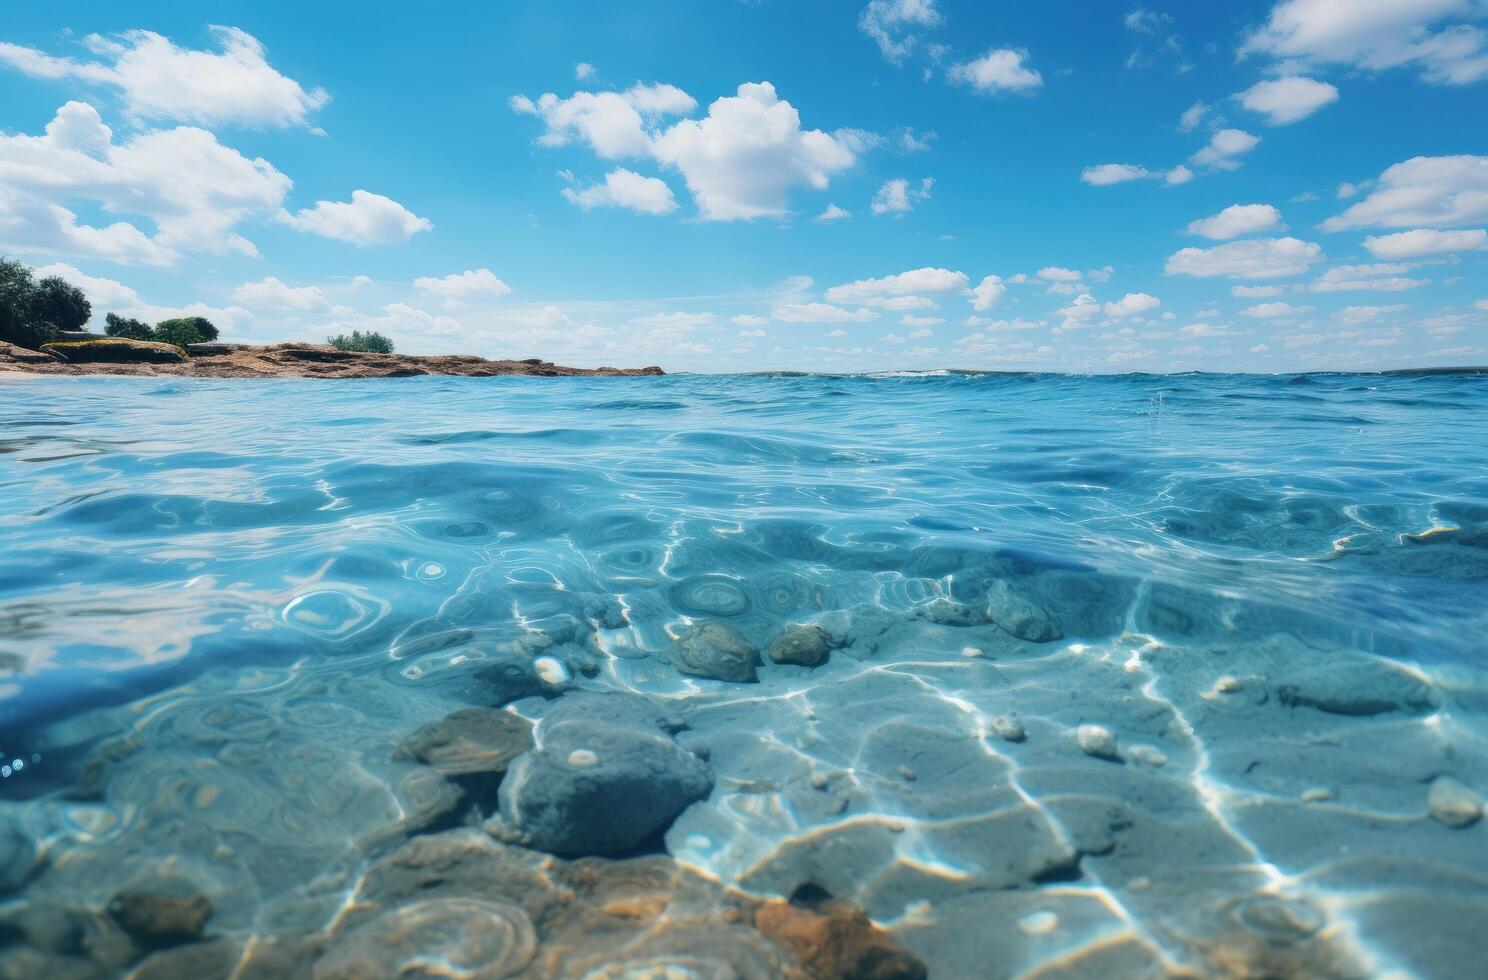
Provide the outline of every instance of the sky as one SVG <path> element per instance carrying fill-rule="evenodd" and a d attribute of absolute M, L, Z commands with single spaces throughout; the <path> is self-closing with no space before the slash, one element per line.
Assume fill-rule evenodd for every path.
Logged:
<path fill-rule="evenodd" d="M 95 310 L 148 319 L 205 314 L 233 341 L 318 340 L 354 329 L 384 332 L 404 352 L 541 358 L 581 366 L 658 364 L 672 371 L 1020 369 L 1079 372 L 1381 369 L 1488 363 L 1488 0 L 1289 0 L 1216 4 L 923 0 L 665 0 L 411 4 L 8 1 L 0 30 L 0 251 L 83 287 Z"/>

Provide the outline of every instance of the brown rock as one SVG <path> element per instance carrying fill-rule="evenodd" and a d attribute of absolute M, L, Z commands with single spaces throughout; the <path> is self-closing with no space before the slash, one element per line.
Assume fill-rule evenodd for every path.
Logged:
<path fill-rule="evenodd" d="M 862 911 L 844 902 L 826 899 L 811 904 L 772 902 L 761 906 L 756 914 L 756 926 L 761 933 L 781 947 L 815 980 L 925 980 L 927 969 L 916 957 L 901 948 L 883 931 L 875 926 Z"/>
<path fill-rule="evenodd" d="M 59 363 L 59 359 L 52 354 L 23 348 L 6 342 L 0 342 L 0 367 L 10 366 L 17 367 L 24 365 L 53 365 Z"/>
<path fill-rule="evenodd" d="M 110 338 L 99 340 L 63 341 L 42 344 L 42 352 L 53 354 L 69 364 L 115 363 L 138 364 L 164 364 L 185 362 L 186 358 L 183 350 L 175 345 L 150 341 L 140 341 L 121 338 Z"/>
<path fill-rule="evenodd" d="M 769 659 L 778 664 L 792 664 L 810 667 L 818 666 L 827 659 L 830 648 L 829 638 L 821 626 L 790 624 L 771 644 L 768 651 Z"/>
<path fill-rule="evenodd" d="M 531 722 L 511 712 L 492 708 L 476 707 L 456 711 L 437 722 L 420 729 L 399 746 L 396 756 L 415 758 L 446 774 L 504 773 L 512 760 L 533 746 Z"/>
<path fill-rule="evenodd" d="M 211 901 L 201 893 L 179 896 L 142 891 L 124 891 L 116 895 L 108 906 L 108 911 L 118 925 L 142 946 L 155 948 L 172 946 L 201 939 L 207 922 L 213 913 Z"/>

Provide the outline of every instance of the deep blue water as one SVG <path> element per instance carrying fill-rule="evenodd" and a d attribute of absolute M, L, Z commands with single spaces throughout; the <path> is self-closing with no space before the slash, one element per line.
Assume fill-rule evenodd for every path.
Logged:
<path fill-rule="evenodd" d="M 348 956 L 337 921 L 379 854 L 412 834 L 409 779 L 430 769 L 396 751 L 412 732 L 466 706 L 504 707 L 530 719 L 627 699 L 677 717 L 664 741 L 705 761 L 712 789 L 626 853 L 663 852 L 708 878 L 759 897 L 787 896 L 807 884 L 862 907 L 941 977 L 1255 975 L 1468 977 L 1481 971 L 1481 924 L 1488 920 L 1488 830 L 1471 809 L 1488 787 L 1488 381 L 1479 376 L 882 376 L 248 382 L 103 378 L 0 379 L 0 751 L 0 974 L 121 975 L 150 950 L 121 947 L 103 910 L 119 889 L 164 866 L 213 900 L 207 932 L 227 943 L 307 929 L 338 937 L 326 957 Z M 760 652 L 755 681 L 697 676 L 719 653 L 704 625 Z M 788 626 L 816 627 L 821 664 L 774 663 L 767 650 Z M 92 914 L 88 944 L 13 925 L 29 906 L 47 917 Z M 499 808 L 494 788 L 449 805 L 429 827 L 476 826 Z"/>

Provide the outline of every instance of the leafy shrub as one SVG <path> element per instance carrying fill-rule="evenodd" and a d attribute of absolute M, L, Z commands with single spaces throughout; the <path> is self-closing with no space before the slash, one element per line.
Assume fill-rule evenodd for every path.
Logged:
<path fill-rule="evenodd" d="M 184 348 L 191 344 L 215 341 L 219 335 L 217 328 L 207 319 L 198 316 L 164 320 L 156 324 L 151 339 Z"/>
<path fill-rule="evenodd" d="M 38 349 L 40 345 L 56 338 L 56 327 L 45 321 L 37 319 L 33 301 L 35 287 L 29 267 L 14 260 L 0 259 L 0 340 L 28 349 Z"/>
<path fill-rule="evenodd" d="M 394 353 L 394 345 L 388 338 L 379 333 L 370 331 L 366 333 L 355 330 L 349 335 L 340 335 L 328 338 L 328 342 L 338 350 L 390 354 Z"/>
<path fill-rule="evenodd" d="M 154 340 L 154 329 L 140 320 L 122 317 L 114 313 L 108 313 L 105 318 L 105 333 L 110 337 L 144 341 Z"/>
<path fill-rule="evenodd" d="M 81 289 L 56 276 L 49 276 L 34 283 L 31 291 L 30 304 L 34 320 L 41 323 L 49 323 L 59 330 L 76 331 L 84 329 L 92 314 L 91 304 Z"/>

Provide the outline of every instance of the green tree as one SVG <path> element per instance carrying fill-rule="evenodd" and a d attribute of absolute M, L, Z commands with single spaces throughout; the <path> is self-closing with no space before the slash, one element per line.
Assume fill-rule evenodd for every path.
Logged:
<path fill-rule="evenodd" d="M 31 292 L 31 306 L 34 320 L 41 323 L 50 323 L 59 330 L 74 331 L 82 330 L 88 323 L 92 310 L 91 305 L 83 291 L 60 277 L 50 276 L 35 282 Z"/>
<path fill-rule="evenodd" d="M 184 348 L 191 344 L 215 341 L 219 335 L 217 328 L 208 320 L 202 317 L 195 316 L 164 320 L 155 325 L 153 339 Z"/>
<path fill-rule="evenodd" d="M 377 332 L 370 331 L 365 333 L 355 330 L 349 335 L 339 335 L 328 338 L 328 342 L 339 350 L 391 354 L 395 351 L 391 340 Z"/>
<path fill-rule="evenodd" d="M 30 268 L 17 261 L 0 258 L 0 340 L 33 350 L 57 336 L 55 327 L 36 318 L 33 306 L 34 285 Z"/>
<path fill-rule="evenodd" d="M 122 317 L 114 313 L 108 313 L 105 318 L 105 333 L 109 336 L 137 340 L 153 340 L 155 336 L 153 328 L 140 320 Z"/>

